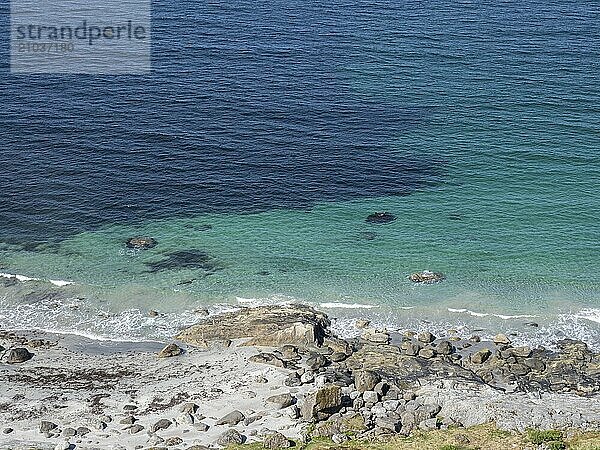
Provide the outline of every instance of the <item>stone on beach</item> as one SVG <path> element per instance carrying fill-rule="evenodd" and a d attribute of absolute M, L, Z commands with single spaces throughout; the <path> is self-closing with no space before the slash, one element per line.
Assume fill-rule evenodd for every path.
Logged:
<path fill-rule="evenodd" d="M 231 444 L 235 444 L 240 445 L 244 443 L 247 438 L 234 429 L 229 429 L 218 438 L 217 443 L 219 445 L 225 447 Z"/>
<path fill-rule="evenodd" d="M 171 343 L 166 346 L 158 353 L 158 357 L 161 358 L 173 357 L 182 354 L 183 350 L 183 349 L 176 344 L 175 343 Z"/>
<path fill-rule="evenodd" d="M 170 427 L 172 424 L 171 420 L 165 419 L 160 419 L 152 425 L 151 430 L 153 432 L 166 429 Z"/>
<path fill-rule="evenodd" d="M 231 412 L 224 416 L 216 422 L 216 425 L 226 425 L 224 424 L 231 425 L 231 426 L 236 425 L 241 422 L 245 419 L 245 415 L 241 412 L 237 410 Z"/>
<path fill-rule="evenodd" d="M 292 442 L 282 434 L 278 432 L 274 433 L 266 436 L 263 442 L 263 448 L 268 449 L 276 450 L 281 449 L 288 448 L 292 446 Z"/>
<path fill-rule="evenodd" d="M 29 352 L 26 348 L 15 348 L 10 350 L 9 354 L 7 358 L 7 363 L 11 364 L 15 364 L 25 362 L 33 358 L 33 354 Z"/>
<path fill-rule="evenodd" d="M 278 409 L 283 409 L 288 407 L 294 404 L 295 399 L 292 395 L 288 393 L 283 393 L 285 394 L 280 394 L 272 396 L 266 399 L 267 403 L 272 405 Z"/>

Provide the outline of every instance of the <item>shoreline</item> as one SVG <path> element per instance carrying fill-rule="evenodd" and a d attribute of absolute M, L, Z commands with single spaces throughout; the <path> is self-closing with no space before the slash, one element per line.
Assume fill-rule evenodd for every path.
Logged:
<path fill-rule="evenodd" d="M 74 335 L 62 335 L 40 332 L 0 332 L 0 345 L 6 348 L 0 363 L 0 420 L 2 424 L 0 448 L 107 448 L 124 449 L 161 447 L 218 448 L 229 432 L 228 439 L 260 442 L 277 433 L 300 443 L 318 436 L 339 439 L 348 422 L 353 423 L 356 438 L 378 439 L 409 435 L 417 430 L 475 426 L 493 421 L 501 429 L 522 431 L 528 427 L 585 431 L 600 430 L 600 356 L 579 341 L 565 341 L 560 352 L 511 346 L 509 336 L 497 336 L 497 343 L 451 336 L 442 339 L 428 334 L 396 334 L 371 328 L 366 320 L 356 322 L 361 338 L 341 339 L 331 332 L 331 318 L 304 305 L 246 308 L 201 320 L 167 343 L 95 341 Z M 11 349 L 25 348 L 34 355 L 24 362 L 7 364 Z M 163 358 L 156 355 L 168 343 L 174 344 Z M 238 414 L 219 425 L 219 421 L 237 410 Z"/>

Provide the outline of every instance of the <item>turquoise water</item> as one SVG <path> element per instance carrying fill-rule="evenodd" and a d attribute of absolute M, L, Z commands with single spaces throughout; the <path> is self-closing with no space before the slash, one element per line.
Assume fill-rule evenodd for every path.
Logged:
<path fill-rule="evenodd" d="M 337 329 L 350 333 L 353 317 L 366 316 L 391 329 L 420 329 L 518 333 L 516 339 L 542 344 L 568 334 L 600 347 L 600 194 L 600 83 L 600 6 L 588 1 L 527 1 L 518 4 L 423 2 L 418 5 L 382 2 L 365 5 L 311 2 L 301 4 L 235 2 L 225 5 L 188 3 L 159 5 L 155 9 L 154 73 L 145 77 L 101 78 L 25 77 L 0 74 L 0 89 L 7 113 L 1 117 L 3 153 L 0 254 L 1 273 L 41 279 L 0 284 L 0 327 L 34 327 L 116 338 L 165 338 L 199 317 L 192 311 L 205 307 L 216 313 L 232 306 L 298 301 L 311 303 L 339 318 Z M 443 272 L 448 278 L 437 285 L 413 285 L 407 275 L 425 269 Z M 128 251 L 123 242 L 134 235 L 154 236 L 159 245 L 146 251 Z M 398 220 L 384 225 L 364 223 L 374 211 L 391 211 Z M 160 261 L 170 263 L 168 270 L 153 270 Z M 179 33 L 201 24 L 199 33 Z M 163 316 L 149 317 L 148 310 L 158 310 Z M 60 287 L 47 280 L 73 282 Z"/>

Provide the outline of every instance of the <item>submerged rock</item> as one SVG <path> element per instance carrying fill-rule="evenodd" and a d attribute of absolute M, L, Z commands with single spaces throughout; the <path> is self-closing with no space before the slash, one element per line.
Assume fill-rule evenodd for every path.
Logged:
<path fill-rule="evenodd" d="M 326 315 L 322 314 L 307 306 L 301 305 L 283 305 L 241 309 L 237 311 L 210 318 L 182 331 L 176 338 L 191 345 L 197 345 L 202 342 L 220 339 L 252 338 L 243 345 L 253 346 L 265 346 L 278 347 L 288 344 L 303 348 L 321 345 L 330 322 Z"/>
<path fill-rule="evenodd" d="M 378 212 L 371 214 L 367 217 L 365 221 L 368 223 L 384 224 L 387 223 L 394 221 L 398 218 L 397 217 L 390 213 L 386 212 Z"/>
<path fill-rule="evenodd" d="M 426 270 L 421 272 L 417 272 L 410 275 L 409 278 L 412 282 L 425 284 L 429 284 L 439 282 L 445 279 L 445 276 L 441 273 L 437 272 L 433 272 Z"/>
<path fill-rule="evenodd" d="M 154 273 L 161 271 L 189 269 L 200 269 L 210 274 L 223 269 L 222 265 L 210 255 L 202 251 L 193 249 L 195 250 L 184 250 L 167 253 L 165 258 L 161 260 L 153 262 L 146 262 L 145 265 L 149 268 L 149 272 Z"/>
<path fill-rule="evenodd" d="M 158 243 L 154 238 L 141 236 L 129 238 L 126 242 L 126 247 L 134 249 L 149 249 L 155 247 Z"/>

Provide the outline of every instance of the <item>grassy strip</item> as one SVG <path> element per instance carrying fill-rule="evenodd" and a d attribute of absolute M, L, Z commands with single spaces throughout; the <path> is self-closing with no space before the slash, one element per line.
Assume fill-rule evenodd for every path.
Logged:
<path fill-rule="evenodd" d="M 567 439 L 562 432 L 551 430 L 528 430 L 524 433 L 513 433 L 499 430 L 492 423 L 469 428 L 455 428 L 447 430 L 438 430 L 426 432 L 418 432 L 408 437 L 395 436 L 385 440 L 371 442 L 367 441 L 352 440 L 340 445 L 334 443 L 328 439 L 320 438 L 315 439 L 307 444 L 299 444 L 292 448 L 299 450 L 516 450 L 537 450 L 540 444 L 544 443 L 549 450 L 600 450 L 600 432 L 575 433 Z M 263 449 L 262 443 L 254 443 L 245 445 L 228 447 L 228 450 L 256 450 Z"/>

